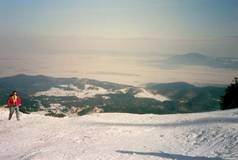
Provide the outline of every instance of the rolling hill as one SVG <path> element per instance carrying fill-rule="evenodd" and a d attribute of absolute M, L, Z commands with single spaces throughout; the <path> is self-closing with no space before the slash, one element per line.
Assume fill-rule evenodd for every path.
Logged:
<path fill-rule="evenodd" d="M 40 75 L 36 76 L 22 75 L 16 75 L 16 76 L 0 78 L 0 104 L 4 106 L 8 95 L 12 90 L 17 90 L 21 96 L 23 100 L 22 110 L 34 111 L 47 110 L 51 113 L 60 113 L 60 115 L 66 115 L 76 108 L 79 115 L 86 114 L 94 110 L 102 112 L 115 112 L 138 113 L 142 114 L 147 113 L 165 114 L 174 113 L 183 113 L 198 112 L 218 110 L 220 109 L 219 101 L 221 96 L 224 94 L 224 87 L 198 87 L 184 82 L 166 83 L 150 83 L 143 87 L 139 87 L 89 79 L 71 78 L 57 78 Z"/>

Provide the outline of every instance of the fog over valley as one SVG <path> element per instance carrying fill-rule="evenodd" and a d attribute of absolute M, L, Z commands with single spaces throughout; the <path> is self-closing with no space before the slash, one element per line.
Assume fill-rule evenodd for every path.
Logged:
<path fill-rule="evenodd" d="M 72 77 L 87 78 L 134 85 L 140 85 L 151 82 L 170 82 L 183 81 L 195 84 L 229 84 L 233 77 L 237 76 L 237 69 L 227 68 L 213 68 L 208 66 L 194 65 L 185 65 L 168 68 L 161 67 L 160 64 L 170 56 L 162 56 L 150 55 L 146 57 L 141 56 L 125 55 L 120 56 L 118 55 L 103 55 L 98 56 L 91 54 L 86 55 L 72 54 L 54 54 L 46 55 L 27 55 L 19 57 L 17 56 L 6 56 L 0 59 L 0 68 L 2 68 L 0 72 L 1 77 L 14 75 L 21 73 L 35 75 L 39 74 L 60 77 Z"/>

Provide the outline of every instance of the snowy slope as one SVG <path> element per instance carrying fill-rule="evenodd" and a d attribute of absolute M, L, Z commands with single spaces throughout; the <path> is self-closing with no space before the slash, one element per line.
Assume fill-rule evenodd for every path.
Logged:
<path fill-rule="evenodd" d="M 129 89 L 128 87 L 113 91 L 100 87 L 92 85 L 86 84 L 84 88 L 85 89 L 79 89 L 78 87 L 71 84 L 69 85 L 62 85 L 58 86 L 61 88 L 55 87 L 51 87 L 49 90 L 45 91 L 41 91 L 34 94 L 34 96 L 38 97 L 39 96 L 75 96 L 79 98 L 89 98 L 94 97 L 97 95 L 111 94 L 115 94 L 120 92 L 124 94 L 128 93 Z M 134 97 L 143 98 L 148 98 L 157 100 L 162 102 L 165 101 L 169 100 L 170 99 L 166 97 L 159 94 L 155 94 L 143 88 L 136 88 L 137 92 L 135 93 Z"/>
<path fill-rule="evenodd" d="M 140 90 L 136 95 L 135 93 L 135 97 L 144 98 L 148 98 L 157 100 L 163 102 L 163 101 L 167 101 L 170 99 L 166 97 L 159 94 L 154 94 L 147 90 L 143 88 L 140 88 Z"/>
<path fill-rule="evenodd" d="M 80 89 L 76 86 L 72 85 L 61 85 L 59 86 L 63 88 L 61 88 L 53 87 L 46 91 L 42 91 L 35 93 L 34 97 L 35 96 L 75 96 L 79 98 L 87 98 L 94 97 L 96 95 L 101 95 L 106 94 L 113 93 L 115 92 L 109 91 L 101 87 L 99 87 L 92 85 L 85 85 L 85 87 L 84 89 Z M 68 90 L 65 90 L 66 89 Z"/>
<path fill-rule="evenodd" d="M 158 160 L 163 159 L 190 160 L 218 160 L 227 159 L 238 160 L 238 110 L 221 111 L 205 113 L 191 114 L 161 115 L 155 115 L 151 114 L 143 115 L 116 113 L 93 114 L 80 117 L 62 118 L 56 118 L 43 116 L 40 112 L 27 115 L 21 115 L 21 121 L 15 121 L 15 114 L 11 121 L 7 120 L 8 111 L 5 109 L 0 109 L 0 160 L 84 160 Z"/>

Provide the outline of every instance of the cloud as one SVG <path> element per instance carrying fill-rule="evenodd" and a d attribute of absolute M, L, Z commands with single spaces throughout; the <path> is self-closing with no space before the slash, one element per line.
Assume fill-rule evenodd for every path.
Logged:
<path fill-rule="evenodd" d="M 96 72 L 90 73 L 93 74 L 108 75 L 115 75 L 124 76 L 137 77 L 141 75 L 137 74 L 126 73 L 112 72 L 107 72 L 100 71 Z"/>

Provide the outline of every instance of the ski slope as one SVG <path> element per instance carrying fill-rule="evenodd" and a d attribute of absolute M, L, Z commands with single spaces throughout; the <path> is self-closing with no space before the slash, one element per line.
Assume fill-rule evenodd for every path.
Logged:
<path fill-rule="evenodd" d="M 10 122 L 7 120 L 8 110 L 0 108 L 0 159 L 3 160 L 171 160 L 221 160 L 225 159 L 238 160 L 238 110 L 220 111 L 204 113 L 190 114 L 162 115 L 157 115 L 149 114 L 143 115 L 120 113 L 108 113 L 94 114 L 78 117 L 55 118 L 44 116 L 39 112 L 28 115 L 24 114 L 21 115 L 21 121 L 16 121 L 15 114 Z"/>

